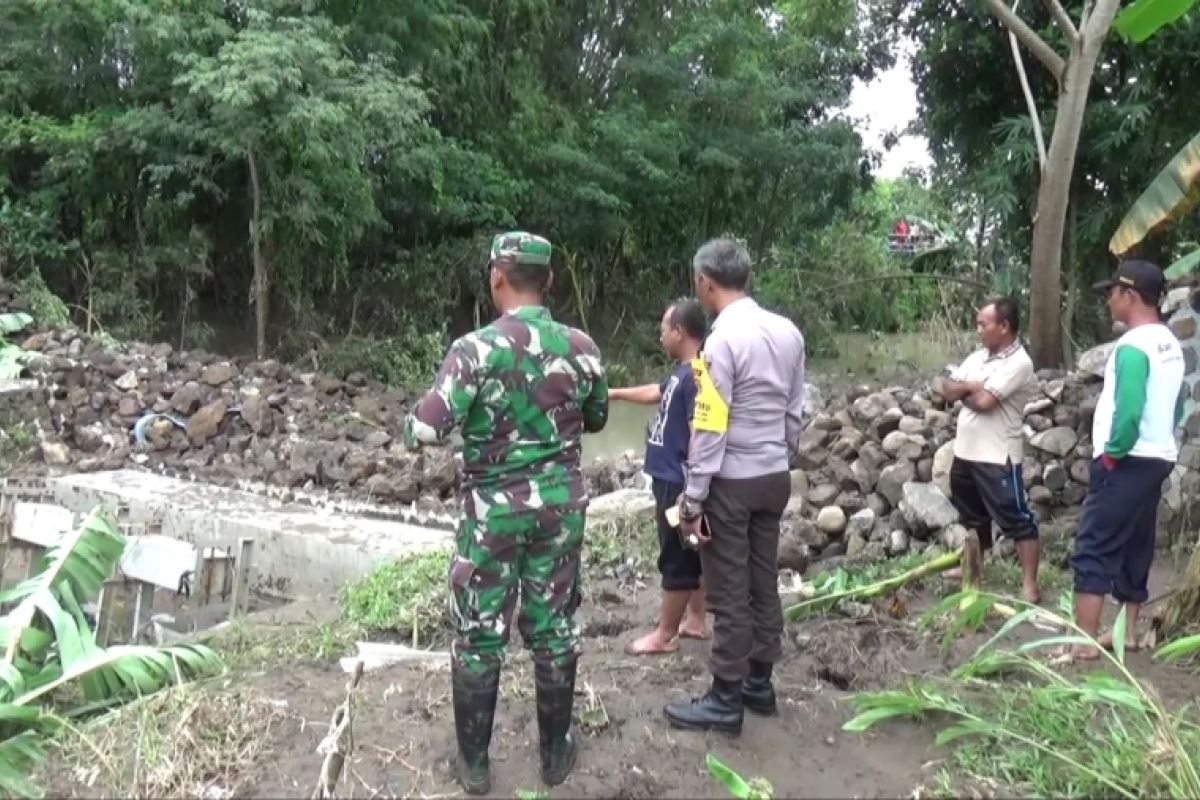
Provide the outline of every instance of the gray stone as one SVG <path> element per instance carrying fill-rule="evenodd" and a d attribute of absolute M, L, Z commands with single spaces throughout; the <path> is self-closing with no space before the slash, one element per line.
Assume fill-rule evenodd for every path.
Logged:
<path fill-rule="evenodd" d="M 832 431 L 828 428 L 820 427 L 815 422 L 809 425 L 801 434 L 798 444 L 797 449 L 799 453 L 810 453 L 818 451 L 825 447 L 832 435 Z"/>
<path fill-rule="evenodd" d="M 898 430 L 887 435 L 882 441 L 881 446 L 884 452 L 890 455 L 895 456 L 902 446 L 908 442 L 908 434 Z"/>
<path fill-rule="evenodd" d="M 1069 454 L 1074 448 L 1078 441 L 1078 436 L 1072 428 L 1063 426 L 1049 429 L 1032 437 L 1029 443 L 1035 448 L 1061 458 Z"/>
<path fill-rule="evenodd" d="M 69 448 L 64 444 L 60 442 L 42 441 L 40 444 L 40 450 L 44 463 L 50 466 L 64 466 L 71 464 L 71 456 Z"/>
<path fill-rule="evenodd" d="M 864 539 L 868 539 L 876 521 L 876 515 L 871 509 L 867 508 L 853 514 L 846 523 L 845 528 L 848 535 L 858 535 Z"/>
<path fill-rule="evenodd" d="M 909 482 L 903 486 L 903 498 L 901 506 L 910 525 L 933 530 L 939 530 L 958 521 L 959 514 L 946 495 L 935 485 Z"/>
<path fill-rule="evenodd" d="M 1045 485 L 1038 485 L 1030 488 L 1028 493 L 1030 504 L 1048 505 L 1052 503 L 1053 499 L 1053 494 Z"/>
<path fill-rule="evenodd" d="M 838 486 L 840 491 L 849 491 L 860 490 L 859 478 L 845 461 L 839 457 L 833 456 L 828 459 L 824 470 L 829 476 L 832 482 Z"/>
<path fill-rule="evenodd" d="M 1086 498 L 1088 491 L 1087 485 L 1071 482 L 1061 492 L 1060 499 L 1064 505 L 1073 506 L 1081 505 Z"/>
<path fill-rule="evenodd" d="M 899 529 L 890 530 L 888 537 L 888 552 L 894 556 L 903 554 L 908 551 L 910 543 L 909 535 L 906 531 Z"/>
<path fill-rule="evenodd" d="M 877 519 L 881 519 L 887 516 L 893 506 L 886 498 L 876 492 L 867 497 L 866 502 L 867 508 L 874 512 Z"/>
<path fill-rule="evenodd" d="M 902 461 L 885 468 L 881 473 L 875 489 L 881 495 L 893 506 L 897 506 L 903 498 L 903 488 L 906 483 L 913 482 L 916 477 L 916 472 L 911 462 Z"/>
<path fill-rule="evenodd" d="M 810 383 L 806 382 L 804 388 L 804 395 L 802 409 L 802 415 L 807 418 L 817 415 L 825 406 L 825 400 L 820 388 Z"/>
<path fill-rule="evenodd" d="M 887 434 L 893 431 L 898 430 L 900 422 L 904 415 L 902 410 L 898 408 L 893 408 L 886 411 L 872 422 L 872 430 L 877 439 L 883 439 Z"/>
<path fill-rule="evenodd" d="M 1077 409 L 1066 405 L 1056 406 L 1053 412 L 1052 418 L 1056 426 L 1065 427 L 1074 430 L 1078 424 L 1079 415 Z"/>
<path fill-rule="evenodd" d="M 940 489 L 944 495 L 948 497 L 950 493 L 950 470 L 954 459 L 953 446 L 953 439 L 940 447 L 934 455 L 932 467 L 932 483 Z"/>
<path fill-rule="evenodd" d="M 133 370 L 129 370 L 116 379 L 115 386 L 123 391 L 131 391 L 137 388 L 138 383 L 138 379 L 136 374 Z"/>
<path fill-rule="evenodd" d="M 171 408 L 175 411 L 187 415 L 191 415 L 199 409 L 203 402 L 198 386 L 193 383 L 187 383 L 176 390 L 171 397 Z"/>
<path fill-rule="evenodd" d="M 819 507 L 823 507 L 828 505 L 833 502 L 841 491 L 837 485 L 826 483 L 815 485 L 808 491 L 808 499 L 812 505 Z"/>
<path fill-rule="evenodd" d="M 1043 477 L 1043 485 L 1052 492 L 1059 492 L 1065 488 L 1069 481 L 1069 476 L 1066 470 L 1061 463 L 1053 462 L 1045 466 Z"/>
<path fill-rule="evenodd" d="M 808 491 L 808 479 L 806 473 L 802 470 L 791 470 L 790 476 L 791 484 L 791 496 L 793 497 L 806 495 Z"/>
<path fill-rule="evenodd" d="M 943 529 L 940 536 L 943 546 L 949 550 L 955 550 L 963 546 L 967 536 L 967 531 L 962 525 L 956 524 L 952 524 Z"/>
<path fill-rule="evenodd" d="M 951 414 L 941 410 L 933 409 L 929 409 L 924 412 L 924 422 L 927 427 L 935 429 L 945 429 L 950 427 L 953 422 L 953 418 Z"/>
<path fill-rule="evenodd" d="M 847 525 L 847 520 L 845 512 L 839 506 L 826 506 L 819 511 L 816 521 L 817 528 L 831 536 L 837 536 L 843 533 Z"/>
<path fill-rule="evenodd" d="M 1041 414 L 1029 414 L 1025 421 L 1026 425 L 1033 431 L 1037 433 L 1048 431 L 1054 427 L 1053 421 L 1048 417 Z"/>
<path fill-rule="evenodd" d="M 1179 464 L 1190 469 L 1200 469 L 1200 445 L 1192 444 L 1185 444 L 1180 448 L 1179 457 Z"/>
<path fill-rule="evenodd" d="M 859 423 L 866 424 L 871 423 L 884 414 L 885 410 L 882 404 L 874 396 L 861 397 L 853 401 L 850 408 L 850 412 Z"/>
<path fill-rule="evenodd" d="M 797 537 L 795 533 L 790 532 L 781 536 L 777 554 L 777 566 L 781 569 L 789 569 L 802 575 L 807 568 L 810 561 L 810 551 L 808 545 Z"/>
<path fill-rule="evenodd" d="M 879 471 L 861 457 L 851 465 L 851 470 L 857 479 L 859 491 L 864 495 L 872 492 L 879 478 Z"/>
<path fill-rule="evenodd" d="M 916 462 L 916 479 L 920 482 L 932 482 L 934 460 L 931 458 L 923 458 Z"/>
<path fill-rule="evenodd" d="M 828 543 L 828 536 L 816 527 L 812 521 L 803 519 L 796 519 L 789 522 L 785 522 L 783 526 L 794 537 L 808 546 L 810 550 L 819 552 Z"/>
<path fill-rule="evenodd" d="M 1081 459 L 1077 459 L 1070 463 L 1069 470 L 1069 474 L 1071 479 L 1076 482 L 1085 485 L 1089 484 L 1090 478 L 1090 465 L 1088 461 Z"/>
<path fill-rule="evenodd" d="M 904 416 L 899 420 L 898 430 L 903 433 L 908 434 L 918 434 L 923 433 L 926 427 L 924 421 L 911 416 Z"/>
<path fill-rule="evenodd" d="M 846 540 L 846 556 L 850 558 L 855 558 L 863 554 L 867 547 L 868 543 L 866 539 L 860 534 L 856 532 L 849 534 Z"/>
<path fill-rule="evenodd" d="M 789 519 L 794 519 L 802 516 L 807 506 L 805 495 L 793 494 L 789 499 L 783 513 L 783 517 Z"/>
<path fill-rule="evenodd" d="M 1080 355 L 1077 364 L 1078 371 L 1102 379 L 1109 356 L 1115 347 L 1115 342 L 1110 342 L 1088 350 Z"/>
<path fill-rule="evenodd" d="M 210 386 L 220 386 L 230 381 L 238 375 L 237 368 L 227 362 L 223 362 L 206 367 L 201 375 L 201 381 Z"/>
<path fill-rule="evenodd" d="M 866 508 L 866 502 L 863 495 L 853 491 L 840 493 L 833 504 L 843 509 L 848 516 L 858 512 Z"/>
<path fill-rule="evenodd" d="M 195 447 L 201 445 L 206 441 L 216 435 L 225 416 L 227 407 L 223 400 L 218 399 L 201 408 L 188 418 L 186 425 L 186 434 Z"/>
<path fill-rule="evenodd" d="M 880 446 L 873 442 L 866 441 L 858 448 L 858 460 L 862 462 L 876 472 L 890 461 L 887 455 Z"/>

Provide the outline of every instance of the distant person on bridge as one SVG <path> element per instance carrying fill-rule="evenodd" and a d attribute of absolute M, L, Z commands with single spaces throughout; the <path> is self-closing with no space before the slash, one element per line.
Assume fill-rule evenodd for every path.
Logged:
<path fill-rule="evenodd" d="M 666 309 L 660 323 L 660 342 L 669 357 L 676 362 L 670 374 L 661 383 L 610 390 L 610 399 L 659 406 L 647 430 L 644 470 L 651 478 L 660 548 L 658 566 L 661 575 L 662 603 L 657 628 L 629 643 L 625 651 L 631 655 L 667 654 L 678 650 L 677 637 L 708 639 L 708 632 L 699 551 L 685 545 L 679 531 L 668 522 L 665 515 L 668 509 L 675 507 L 683 490 L 696 391 L 692 362 L 699 353 L 707 328 L 704 309 L 695 299 L 675 301 Z"/>
<path fill-rule="evenodd" d="M 409 449 L 442 442 L 456 426 L 463 435 L 462 517 L 456 534 L 456 551 L 449 568 L 450 613 L 453 621 L 452 670 L 453 701 L 458 748 L 456 775 L 468 794 L 490 792 L 489 749 L 505 646 L 520 590 L 518 626 L 534 662 L 542 778 L 551 787 L 564 781 L 575 762 L 576 742 L 570 730 L 579 641 L 573 617 L 580 601 L 580 551 L 588 502 L 580 463 L 582 434 L 603 430 L 608 416 L 607 386 L 597 347 L 587 335 L 553 320 L 542 299 L 552 282 L 550 242 L 526 232 L 512 232 L 495 237 L 486 271 L 493 302 L 502 315 L 492 323 L 453 342 L 431 389 L 414 408 L 405 423 L 404 440 Z"/>
<path fill-rule="evenodd" d="M 1138 650 L 1135 630 L 1142 604 L 1148 598 L 1148 579 L 1155 548 L 1158 506 L 1164 485 L 1179 457 L 1175 432 L 1183 412 L 1182 386 L 1186 363 L 1177 338 L 1161 320 L 1158 305 L 1166 285 L 1159 267 L 1141 260 L 1121 263 L 1112 279 L 1100 282 L 1113 322 L 1124 324 L 1126 332 L 1118 339 L 1106 365 L 1102 392 L 1093 419 L 1092 441 L 1095 455 L 1090 468 L 1089 492 L 1082 510 L 1073 553 L 1075 623 L 1093 638 L 1098 634 L 1104 597 L 1110 593 L 1125 608 L 1125 650 Z M 1095 660 L 1101 655 L 1094 646 L 1077 644 L 1064 655 L 1064 660 Z M 1099 638 L 1102 647 L 1113 648 L 1112 632 Z"/>
<path fill-rule="evenodd" d="M 1013 299 L 1003 298 L 988 302 L 976 312 L 977 332 L 982 347 L 969 356 L 938 389 L 949 404 L 961 400 L 950 479 L 951 499 L 967 528 L 975 532 L 984 551 L 991 549 L 993 522 L 1012 541 L 1023 570 L 1022 597 L 1030 603 L 1040 602 L 1037 578 L 1039 562 L 1039 527 L 1028 505 L 1022 470 L 1024 454 L 1024 408 L 1038 390 L 1032 360 L 1019 340 L 1019 307 Z M 961 578 L 961 569 L 947 572 L 949 578 Z"/>
<path fill-rule="evenodd" d="M 785 318 L 762 309 L 747 293 L 751 269 L 750 253 L 738 242 L 720 238 L 704 244 L 692 258 L 697 298 L 716 319 L 696 365 L 697 393 L 684 494 L 679 498 L 683 534 L 698 538 L 708 604 L 715 617 L 710 666 L 714 677 L 709 692 L 698 698 L 668 705 L 663 709 L 671 725 L 679 728 L 741 733 L 744 708 L 763 714 L 776 713 L 776 699 L 771 679 L 774 665 L 782 656 L 783 617 L 779 594 L 777 560 L 781 518 L 791 491 L 789 464 L 800 440 L 804 394 L 805 343 L 800 331 Z"/>

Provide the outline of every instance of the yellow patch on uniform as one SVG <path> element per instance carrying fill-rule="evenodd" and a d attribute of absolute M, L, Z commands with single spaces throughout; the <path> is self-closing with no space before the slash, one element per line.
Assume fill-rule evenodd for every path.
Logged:
<path fill-rule="evenodd" d="M 692 360 L 692 367 L 697 389 L 697 395 L 694 403 L 693 426 L 695 430 L 719 433 L 725 433 L 728 428 L 728 406 L 714 384 L 702 355 Z"/>

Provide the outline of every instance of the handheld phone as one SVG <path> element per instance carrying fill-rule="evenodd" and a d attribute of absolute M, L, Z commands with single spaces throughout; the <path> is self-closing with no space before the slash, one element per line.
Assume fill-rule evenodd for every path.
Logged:
<path fill-rule="evenodd" d="M 671 506 L 664 511 L 664 515 L 669 525 L 673 528 L 677 529 L 682 543 L 685 548 L 692 549 L 698 549 L 699 545 L 699 541 L 695 535 L 685 535 L 680 527 L 681 520 L 678 506 Z M 704 535 L 711 538 L 711 533 L 708 525 L 706 516 L 701 516 L 701 529 Z"/>

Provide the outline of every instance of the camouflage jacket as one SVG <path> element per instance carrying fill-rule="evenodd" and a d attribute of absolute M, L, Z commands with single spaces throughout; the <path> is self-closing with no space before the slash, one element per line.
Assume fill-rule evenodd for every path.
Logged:
<path fill-rule="evenodd" d="M 405 420 L 404 440 L 409 449 L 442 442 L 456 426 L 462 430 L 464 491 L 482 489 L 507 495 L 509 506 L 538 507 L 543 504 L 578 503 L 587 499 L 580 466 L 582 433 L 603 430 L 608 417 L 608 389 L 597 347 L 586 334 L 554 321 L 546 308 L 529 305 L 503 315 L 493 323 L 453 342 L 431 388 Z"/>

